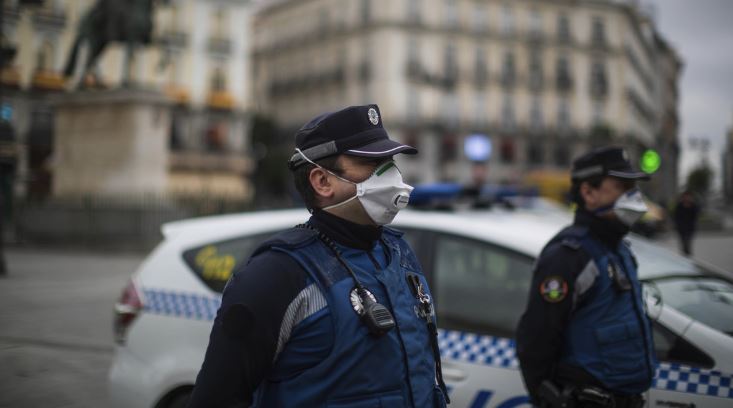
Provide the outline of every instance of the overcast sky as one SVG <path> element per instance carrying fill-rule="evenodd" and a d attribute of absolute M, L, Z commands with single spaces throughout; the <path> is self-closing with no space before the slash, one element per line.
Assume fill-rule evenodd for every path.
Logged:
<path fill-rule="evenodd" d="M 710 142 L 709 160 L 716 171 L 717 184 L 720 183 L 720 153 L 724 145 L 725 134 L 733 124 L 733 0 L 645 0 L 644 3 L 652 5 L 656 10 L 655 15 L 659 31 L 677 51 L 684 61 L 684 67 L 681 78 L 679 112 L 681 121 L 680 138 L 682 151 L 681 176 L 685 177 L 691 168 L 700 161 L 701 155 L 690 147 L 689 138 L 708 138 Z"/>

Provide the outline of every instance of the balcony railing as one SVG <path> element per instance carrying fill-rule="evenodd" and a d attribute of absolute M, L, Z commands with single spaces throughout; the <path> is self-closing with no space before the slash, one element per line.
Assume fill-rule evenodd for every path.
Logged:
<path fill-rule="evenodd" d="M 58 30 L 62 29 L 66 24 L 67 19 L 64 11 L 60 9 L 48 8 L 41 8 L 33 13 L 32 18 L 33 24 L 38 27 L 46 27 Z"/>
<path fill-rule="evenodd" d="M 217 54 L 222 54 L 227 55 L 231 53 L 232 43 L 228 38 L 218 37 L 210 37 L 208 40 L 208 49 L 210 53 Z"/>
<path fill-rule="evenodd" d="M 253 168 L 253 161 L 239 152 L 219 152 L 215 153 L 201 152 L 171 152 L 169 159 L 169 169 L 174 170 L 201 171 L 215 171 L 230 172 L 240 174 L 250 174 Z"/>
<path fill-rule="evenodd" d="M 158 43 L 165 47 L 176 47 L 181 48 L 185 47 L 188 41 L 188 33 L 175 29 L 170 29 L 162 32 L 158 37 Z"/>

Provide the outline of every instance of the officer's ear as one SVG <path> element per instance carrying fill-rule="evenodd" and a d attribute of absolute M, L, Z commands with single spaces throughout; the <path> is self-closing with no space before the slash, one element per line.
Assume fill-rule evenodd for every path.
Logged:
<path fill-rule="evenodd" d="M 309 173 L 308 178 L 317 200 L 329 199 L 335 195 L 334 187 L 331 181 L 330 174 L 322 168 L 318 167 L 314 167 Z"/>
<path fill-rule="evenodd" d="M 593 209 L 599 206 L 598 199 L 597 188 L 593 187 L 588 181 L 582 181 L 579 186 L 579 192 L 580 196 L 583 200 L 586 209 Z"/>

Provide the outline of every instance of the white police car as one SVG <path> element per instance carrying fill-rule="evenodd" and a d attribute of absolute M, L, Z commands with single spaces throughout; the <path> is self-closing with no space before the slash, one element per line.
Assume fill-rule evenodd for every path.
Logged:
<path fill-rule="evenodd" d="M 547 209 L 494 209 L 457 212 L 419 211 L 405 210 L 398 215 L 394 226 L 402 230 L 417 253 L 430 282 L 437 307 L 444 374 L 454 407 L 529 407 L 515 356 L 513 331 L 525 306 L 534 260 L 546 242 L 570 220 L 569 214 Z M 203 218 L 169 223 L 162 228 L 164 239 L 133 275 L 116 308 L 116 331 L 118 344 L 110 375 L 110 394 L 117 406 L 169 408 L 184 406 L 204 357 L 212 321 L 219 305 L 221 291 L 236 265 L 245 260 L 259 242 L 276 232 L 302 222 L 309 216 L 305 210 L 285 210 Z M 733 399 L 733 281 L 722 272 L 701 265 L 633 236 L 632 247 L 638 257 L 640 277 L 647 283 L 646 297 L 648 313 L 653 319 L 655 344 L 660 362 L 653 388 L 647 394 L 648 407 L 732 407 Z"/>

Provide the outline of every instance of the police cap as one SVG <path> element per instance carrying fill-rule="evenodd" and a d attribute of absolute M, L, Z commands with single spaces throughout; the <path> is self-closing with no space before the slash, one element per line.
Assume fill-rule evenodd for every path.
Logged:
<path fill-rule="evenodd" d="M 608 146 L 594 149 L 578 158 L 573 162 L 571 177 L 573 181 L 583 180 L 595 176 L 611 176 L 626 179 L 632 179 L 649 180 L 649 176 L 645 173 L 633 169 L 629 160 L 627 152 L 621 147 Z"/>
<path fill-rule="evenodd" d="M 326 113 L 319 115 L 301 127 L 296 134 L 296 146 L 303 154 L 296 152 L 291 158 L 288 163 L 291 170 L 307 162 L 303 155 L 313 162 L 334 155 L 344 154 L 353 156 L 379 158 L 391 156 L 398 153 L 417 154 L 417 149 L 390 139 L 384 128 L 379 107 L 375 104 L 359 106 L 351 106 L 336 112 Z"/>

